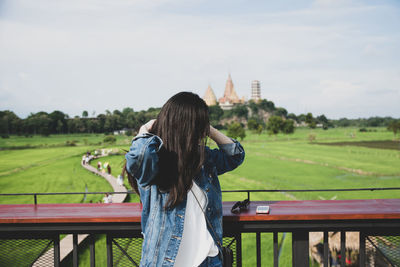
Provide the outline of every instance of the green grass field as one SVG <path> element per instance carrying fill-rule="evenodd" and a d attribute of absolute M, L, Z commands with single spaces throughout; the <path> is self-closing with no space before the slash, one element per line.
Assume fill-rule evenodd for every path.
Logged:
<path fill-rule="evenodd" d="M 400 147 L 394 143 L 393 149 L 373 148 L 343 143 L 350 142 L 393 140 L 393 134 L 380 127 L 374 131 L 360 133 L 358 129 L 346 128 L 338 128 L 325 131 L 321 129 L 312 130 L 306 129 L 297 129 L 295 134 L 272 136 L 265 134 L 258 135 L 247 132 L 247 137 L 241 142 L 246 152 L 245 162 L 237 169 L 220 177 L 222 190 L 241 189 L 326 189 L 378 187 L 400 187 Z M 110 191 L 111 187 L 103 180 L 80 167 L 80 162 L 83 152 L 102 147 L 101 142 L 105 135 L 64 135 L 45 137 L 12 137 L 8 139 L 0 139 L 0 193 L 33 192 L 83 192 L 86 185 L 89 191 Z M 398 198 L 399 191 L 364 191 L 360 192 L 270 193 L 254 193 L 250 196 L 252 200 L 281 200 Z M 255 234 L 245 234 L 243 240 L 244 266 L 255 266 Z M 270 266 L 272 262 L 272 234 L 262 234 L 263 266 Z M 83 195 L 72 196 L 39 196 L 39 203 L 48 203 L 67 202 L 78 203 L 83 202 Z M 98 160 L 110 162 L 114 176 L 120 174 L 123 156 L 109 156 Z M 288 234 L 282 249 L 281 266 L 290 266 L 291 242 Z M 32 197 L 0 197 L 0 204 L 32 203 Z M 223 201 L 233 201 L 242 200 L 246 197 L 245 193 L 227 193 L 223 195 Z M 120 136 L 113 147 L 128 150 L 131 138 Z M 81 251 L 81 266 L 88 266 L 88 251 Z M 98 202 L 102 196 L 88 196 L 85 202 Z M 67 140 L 78 141 L 74 147 L 64 146 Z M 100 238 L 96 244 L 98 248 L 103 247 L 104 240 Z M 138 196 L 131 196 L 128 201 L 137 202 Z M 315 135 L 315 141 L 310 143 L 309 134 Z M 324 145 L 320 143 L 340 143 L 340 145 Z M 15 149 L 28 146 L 36 147 L 28 149 Z M 104 258 L 97 261 L 103 262 Z"/>

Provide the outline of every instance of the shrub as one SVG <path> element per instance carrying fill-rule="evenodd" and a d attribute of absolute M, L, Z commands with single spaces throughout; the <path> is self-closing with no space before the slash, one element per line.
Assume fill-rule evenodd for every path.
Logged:
<path fill-rule="evenodd" d="M 237 122 L 233 122 L 230 126 L 229 124 L 227 135 L 232 138 L 236 139 L 239 137 L 240 137 L 242 141 L 245 137 L 246 136 L 244 127 L 239 123 Z"/>
<path fill-rule="evenodd" d="M 281 129 L 282 131 L 284 121 L 283 120 L 280 116 L 271 116 L 268 121 L 267 126 L 268 133 L 271 135 L 272 134 L 278 134 Z"/>
<path fill-rule="evenodd" d="M 116 143 L 116 137 L 112 135 L 108 135 L 104 137 L 103 142 L 104 143 L 112 144 Z"/>
<path fill-rule="evenodd" d="M 295 128 L 294 123 L 294 121 L 290 119 L 288 119 L 284 121 L 282 125 L 282 129 L 281 129 L 283 133 L 287 134 L 291 134 L 294 133 Z"/>
<path fill-rule="evenodd" d="M 129 129 L 129 131 L 128 129 L 125 133 L 126 136 L 133 136 L 133 131 Z"/>
<path fill-rule="evenodd" d="M 67 140 L 65 143 L 66 146 L 76 146 L 77 141 L 76 140 L 72 140 L 72 141 Z"/>

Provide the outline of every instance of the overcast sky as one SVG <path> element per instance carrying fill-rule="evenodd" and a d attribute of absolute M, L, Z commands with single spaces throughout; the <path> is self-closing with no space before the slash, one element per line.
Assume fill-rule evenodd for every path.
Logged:
<path fill-rule="evenodd" d="M 92 115 L 129 107 L 137 111 L 151 107 L 160 107 L 174 93 L 185 90 L 203 95 L 209 83 L 218 97 L 222 97 L 227 77 L 230 72 L 239 96 L 251 97 L 251 80 L 261 80 L 261 96 L 296 114 L 311 112 L 315 115 L 325 114 L 328 118 L 384 116 L 400 117 L 400 2 L 395 0 L 357 1 L 347 0 L 285 1 L 240 0 L 4 0 L 0 0 L 0 110 L 10 109 L 25 118 L 30 112 L 61 110 L 72 116 L 81 114 L 84 109 Z"/>

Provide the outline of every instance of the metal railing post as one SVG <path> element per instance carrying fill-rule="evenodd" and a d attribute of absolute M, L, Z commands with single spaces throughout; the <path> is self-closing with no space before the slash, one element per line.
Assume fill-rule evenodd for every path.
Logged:
<path fill-rule="evenodd" d="M 292 234 L 292 266 L 295 267 L 309 267 L 309 233 L 308 229 L 303 231 L 293 231 Z"/>
<path fill-rule="evenodd" d="M 341 236 L 340 240 L 341 244 L 341 260 L 340 265 L 341 267 L 345 267 L 346 261 L 346 231 L 341 231 Z"/>
<path fill-rule="evenodd" d="M 78 240 L 78 236 L 77 234 L 73 234 L 73 265 L 74 267 L 78 267 Z"/>
<path fill-rule="evenodd" d="M 274 231 L 273 234 L 273 248 L 274 264 L 273 262 L 274 266 L 274 267 L 278 267 L 279 265 L 279 253 L 278 248 L 279 250 L 278 245 L 278 232 Z"/>
<path fill-rule="evenodd" d="M 89 244 L 90 248 L 90 265 L 91 267 L 95 267 L 95 234 L 90 234 L 89 238 L 90 246 Z"/>
<path fill-rule="evenodd" d="M 242 267 L 242 244 L 241 233 L 238 233 L 236 236 L 236 259 L 237 267 Z"/>
<path fill-rule="evenodd" d="M 328 267 L 329 257 L 329 242 L 328 244 L 329 233 L 328 231 L 324 231 L 323 234 L 323 250 L 324 248 L 323 261 L 324 267 Z"/>
<path fill-rule="evenodd" d="M 107 251 L 107 267 L 112 267 L 113 265 L 113 261 L 112 244 L 112 236 L 109 234 L 106 235 Z"/>
<path fill-rule="evenodd" d="M 54 238 L 54 265 L 55 267 L 59 267 L 60 265 L 60 239 L 58 233 Z"/>
<path fill-rule="evenodd" d="M 365 265 L 366 255 L 365 251 L 366 247 L 366 242 L 365 233 L 361 231 L 360 230 L 360 235 L 359 240 L 360 244 L 359 245 L 359 266 L 362 267 L 367 266 Z"/>
<path fill-rule="evenodd" d="M 256 255 L 257 263 L 257 267 L 261 267 L 261 236 L 260 232 L 257 232 L 256 235 Z"/>

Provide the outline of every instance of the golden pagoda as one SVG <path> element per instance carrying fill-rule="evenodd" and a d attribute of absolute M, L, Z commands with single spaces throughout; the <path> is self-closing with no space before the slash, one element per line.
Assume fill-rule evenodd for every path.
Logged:
<path fill-rule="evenodd" d="M 217 104 L 217 99 L 213 91 L 213 90 L 210 85 L 209 85 L 207 89 L 203 98 L 203 99 L 206 103 L 208 106 L 212 106 Z"/>
<path fill-rule="evenodd" d="M 223 97 L 219 99 L 219 105 L 220 105 L 222 109 L 231 109 L 235 104 L 244 103 L 244 99 L 240 99 L 237 94 L 234 88 L 234 87 L 231 76 L 229 73 L 228 79 L 226 83 L 224 94 L 224 96 Z"/>

